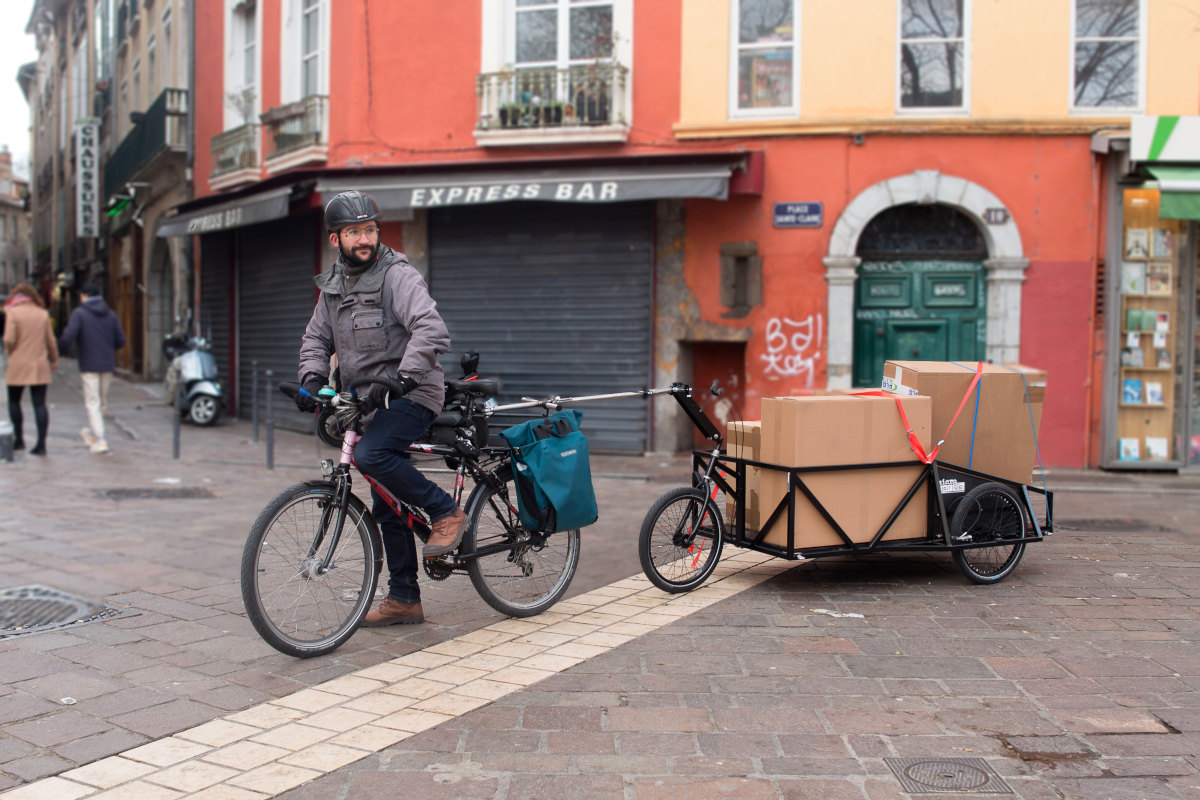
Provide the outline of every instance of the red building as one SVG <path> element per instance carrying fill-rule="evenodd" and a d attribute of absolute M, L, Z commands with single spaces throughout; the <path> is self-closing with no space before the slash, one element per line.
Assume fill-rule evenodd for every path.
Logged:
<path fill-rule="evenodd" d="M 789 18 L 758 39 L 744 35 L 753 0 L 704 0 L 702 9 L 677 0 L 482 0 L 452 5 L 430 1 L 341 3 L 318 0 L 224 1 L 196 5 L 195 178 L 198 195 L 160 228 L 159 236 L 195 234 L 201 316 L 231 377 L 240 414 L 249 414 L 252 369 L 290 376 L 314 296 L 311 278 L 334 260 L 320 220 L 324 201 L 347 187 L 370 191 L 385 209 L 383 238 L 423 271 L 454 338 L 455 355 L 471 348 L 482 353 L 481 372 L 504 378 L 507 396 L 596 393 L 683 381 L 704 387 L 716 378 L 731 389 L 717 413 L 756 419 L 759 399 L 825 387 L 878 386 L 884 358 L 1020 361 L 1050 374 L 1040 454 L 1051 466 L 1094 464 L 1093 349 L 1099 328 L 1096 290 L 1111 169 L 1092 142 L 1108 118 L 1054 124 L 863 114 L 795 103 L 818 70 L 821 47 L 788 50 L 800 37 Z M 626 401 L 585 411 L 595 448 L 633 452 L 687 448 L 691 434 L 673 406 Z M 730 76 L 728 86 L 697 81 L 713 61 Z M 708 113 L 709 90 L 720 95 L 721 120 Z M 752 114 L 761 95 L 774 114 Z M 826 24 L 814 9 L 808 32 Z"/>

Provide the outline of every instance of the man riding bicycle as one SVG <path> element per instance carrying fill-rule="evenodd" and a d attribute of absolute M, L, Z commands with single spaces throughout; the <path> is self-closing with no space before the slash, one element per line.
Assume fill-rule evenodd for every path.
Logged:
<path fill-rule="evenodd" d="M 444 404 L 444 373 L 436 359 L 450 348 L 450 336 L 420 273 L 400 254 L 379 242 L 378 204 L 367 194 L 354 190 L 338 194 L 326 204 L 325 220 L 330 242 L 341 253 L 330 269 L 313 280 L 321 293 L 302 339 L 298 376 L 307 393 L 314 396 L 329 383 L 329 361 L 336 352 L 343 387 L 362 376 L 385 376 L 405 389 L 402 397 L 378 384 L 371 384 L 361 399 L 367 427 L 354 452 L 355 464 L 363 474 L 377 481 L 399 498 L 428 512 L 433 530 L 423 552 L 426 558 L 452 552 L 460 544 L 465 517 L 451 496 L 413 467 L 406 452 L 410 445 L 426 432 Z M 372 513 L 379 524 L 389 572 L 388 595 L 362 622 L 367 626 L 420 623 L 424 620 L 417 577 L 418 560 L 412 532 L 373 489 Z M 312 409 L 302 394 L 296 401 L 303 411 Z"/>

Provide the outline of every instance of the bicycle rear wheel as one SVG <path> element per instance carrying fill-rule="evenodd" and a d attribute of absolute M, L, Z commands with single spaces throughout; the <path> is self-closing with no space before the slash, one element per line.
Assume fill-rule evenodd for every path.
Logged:
<path fill-rule="evenodd" d="M 721 517 L 713 501 L 701 489 L 682 487 L 667 492 L 650 509 L 640 531 L 638 550 L 643 571 L 653 584 L 666 592 L 679 593 L 696 588 L 706 580 L 717 565 L 723 545 Z"/>
<path fill-rule="evenodd" d="M 371 604 L 382 565 L 382 549 L 379 530 L 361 500 L 350 494 L 344 526 L 328 570 L 319 569 L 328 551 L 337 514 L 335 487 L 331 481 L 316 481 L 292 486 L 273 499 L 257 517 L 245 545 L 241 566 L 241 586 L 244 604 L 251 623 L 266 642 L 282 653 L 303 658 L 330 653 L 352 636 Z"/>
<path fill-rule="evenodd" d="M 1000 483 L 991 482 L 978 485 L 959 501 L 951 518 L 950 529 L 953 537 L 979 543 L 996 543 L 981 547 L 953 550 L 953 557 L 961 572 L 974 583 L 991 584 L 1001 581 L 1015 570 L 1025 551 L 1025 543 L 1020 541 L 1010 544 L 1002 544 L 1007 540 L 1021 540 L 1025 534 L 1025 516 L 1020 499 L 1012 489 Z"/>
<path fill-rule="evenodd" d="M 500 490 L 484 482 L 477 484 L 467 502 L 468 528 L 465 532 L 459 553 L 468 558 L 467 570 L 476 591 L 495 610 L 513 617 L 533 616 L 551 607 L 566 591 L 577 569 L 580 550 L 579 529 L 557 532 L 543 537 L 529 531 L 521 526 L 516 505 L 516 490 L 510 469 L 502 470 L 503 486 Z M 470 555 L 480 551 L 491 551 L 477 558 Z"/>

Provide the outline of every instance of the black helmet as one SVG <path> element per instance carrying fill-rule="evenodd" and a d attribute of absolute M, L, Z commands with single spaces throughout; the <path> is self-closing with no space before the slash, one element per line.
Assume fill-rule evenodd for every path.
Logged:
<path fill-rule="evenodd" d="M 325 209 L 325 221 L 328 232 L 336 232 L 348 225 L 375 220 L 379 217 L 379 209 L 375 201 L 368 195 L 357 190 L 351 190 L 340 193 L 331 199 Z"/>

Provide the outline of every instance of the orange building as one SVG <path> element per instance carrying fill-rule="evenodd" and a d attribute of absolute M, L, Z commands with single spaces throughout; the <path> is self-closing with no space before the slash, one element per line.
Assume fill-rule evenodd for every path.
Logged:
<path fill-rule="evenodd" d="M 869 0 L 830 4 L 782 0 L 499 0 L 340 3 L 327 0 L 228 0 L 196 4 L 194 174 L 198 195 L 160 228 L 159 236 L 195 235 L 200 312 L 247 416 L 254 369 L 290 375 L 314 297 L 310 278 L 334 260 L 321 224 L 322 203 L 346 187 L 369 190 L 384 208 L 383 238 L 423 271 L 452 332 L 455 352 L 479 350 L 482 372 L 503 377 L 507 396 L 596 393 L 683 381 L 706 387 L 715 378 L 730 389 L 717 415 L 756 418 L 760 399 L 826 387 L 878 386 L 884 359 L 1020 361 L 1050 373 L 1040 445 L 1045 464 L 1075 467 L 1102 461 L 1101 348 L 1105 309 L 1102 278 L 1116 182 L 1130 166 L 1119 157 L 1131 113 L 1197 96 L 1195 75 L 1156 95 L 1163 52 L 1148 45 L 1156 31 L 1167 37 L 1179 22 L 1137 0 L 1104 5 L 1132 15 L 1118 41 L 1132 44 L 1139 73 L 1099 89 L 1084 66 L 1096 4 L 1076 0 L 1063 12 L 1023 0 L 1002 11 L 969 0 L 938 5 L 949 18 L 927 20 L 922 3 Z M 595 448 L 621 451 L 668 451 L 688 448 L 692 435 L 672 405 L 623 401 L 584 410 Z"/>

